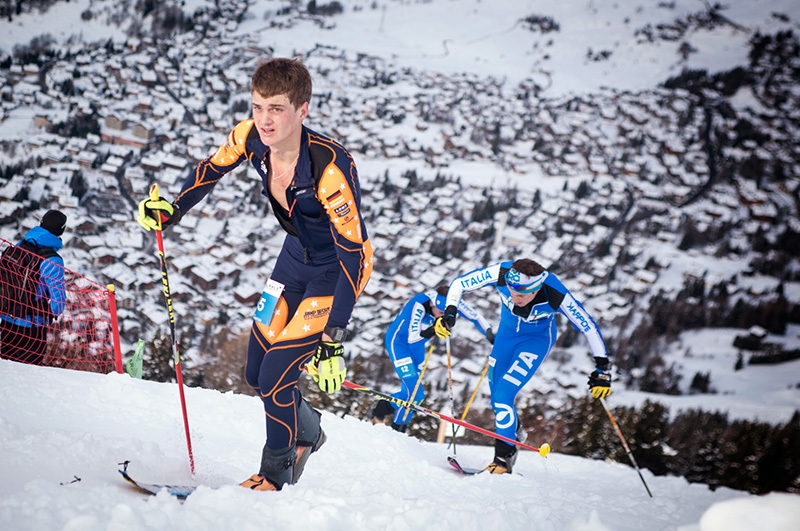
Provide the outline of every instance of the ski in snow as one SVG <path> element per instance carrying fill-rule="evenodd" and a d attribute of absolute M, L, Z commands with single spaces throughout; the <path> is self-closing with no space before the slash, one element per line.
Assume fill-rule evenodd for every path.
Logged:
<path fill-rule="evenodd" d="M 475 475 L 481 473 L 486 469 L 467 468 L 460 465 L 457 460 L 454 456 L 448 456 L 448 462 L 454 469 L 457 472 L 464 475 Z"/>
<path fill-rule="evenodd" d="M 158 494 L 161 490 L 165 490 L 171 495 L 181 499 L 184 499 L 190 495 L 196 488 L 196 486 L 181 486 L 161 484 L 152 484 L 137 482 L 128 474 L 126 470 L 119 470 L 120 473 L 127 482 L 137 488 L 141 491 L 153 495 Z"/>

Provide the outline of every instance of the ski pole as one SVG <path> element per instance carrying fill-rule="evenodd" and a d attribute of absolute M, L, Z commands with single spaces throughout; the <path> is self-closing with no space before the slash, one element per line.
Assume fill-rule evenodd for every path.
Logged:
<path fill-rule="evenodd" d="M 413 391 L 410 397 L 411 402 L 415 400 L 416 394 L 421 382 L 431 355 L 434 348 L 434 344 L 432 341 L 427 352 L 425 360 L 419 376 Z M 406 408 L 403 418 L 403 424 L 406 420 L 411 409 Z"/>
<path fill-rule="evenodd" d="M 636 470 L 648 494 L 652 498 L 653 496 L 647 485 L 639 467 L 635 460 L 629 447 L 621 431 L 604 398 L 599 399 L 609 418 L 632 464 Z"/>
<path fill-rule="evenodd" d="M 195 467 L 188 421 L 179 351 L 176 332 L 175 320 L 168 279 L 168 272 L 162 235 L 161 214 L 157 212 L 156 215 L 159 227 L 155 230 L 159 254 L 164 292 L 169 318 L 175 369 L 179 391 L 182 412 L 190 467 L 192 477 L 195 477 Z M 159 201 L 158 185 L 155 182 L 151 187 L 149 195 L 152 201 Z"/>
<path fill-rule="evenodd" d="M 485 377 L 488 371 L 489 366 L 489 362 L 488 360 L 481 374 L 478 382 L 465 408 L 465 409 L 460 418 L 461 420 L 465 420 L 467 413 L 470 408 L 471 404 L 476 396 L 476 395 L 484 377 Z"/>
<path fill-rule="evenodd" d="M 451 364 L 451 355 L 450 338 L 448 334 L 446 338 L 446 350 L 448 374 L 449 397 L 450 407 L 450 412 L 452 417 L 455 417 L 454 398 Z M 454 456 L 457 454 L 456 447 L 456 428 L 454 424 L 452 424 L 452 438 L 451 442 Z"/>
<path fill-rule="evenodd" d="M 494 432 L 424 407 L 412 402 L 406 401 L 355 383 L 346 380 L 342 382 L 342 386 L 353 390 L 367 394 L 376 398 L 381 398 L 394 403 L 402 407 L 410 408 L 419 413 L 460 426 L 475 432 L 495 438 L 524 449 L 539 453 L 542 457 L 546 457 L 550 452 L 550 447 L 548 443 L 544 443 L 538 448 L 498 434 Z M 306 366 L 307 370 L 310 368 Z"/>

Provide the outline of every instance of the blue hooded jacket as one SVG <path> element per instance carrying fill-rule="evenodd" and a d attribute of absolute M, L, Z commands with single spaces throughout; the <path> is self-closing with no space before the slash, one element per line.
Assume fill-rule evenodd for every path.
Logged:
<path fill-rule="evenodd" d="M 64 311 L 66 300 L 66 295 L 64 275 L 64 263 L 62 258 L 57 255 L 40 261 L 40 280 L 37 289 L 36 301 L 48 295 L 50 302 L 50 309 L 53 315 L 58 316 Z M 27 232 L 21 243 L 26 240 L 30 241 L 41 247 L 51 248 L 56 252 L 63 247 L 62 239 L 40 226 L 35 226 Z M 3 314 L 0 318 L 15 325 L 30 328 L 32 324 L 38 327 L 49 324 L 40 316 L 36 316 L 32 321 L 30 317 L 18 318 Z"/>

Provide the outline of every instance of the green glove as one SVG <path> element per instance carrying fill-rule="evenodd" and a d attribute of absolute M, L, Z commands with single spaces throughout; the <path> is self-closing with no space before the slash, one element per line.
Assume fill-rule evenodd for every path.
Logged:
<path fill-rule="evenodd" d="M 161 230 L 178 222 L 181 216 L 180 209 L 162 197 L 158 197 L 158 199 L 146 198 L 139 203 L 139 209 L 137 221 L 145 230 Z"/>
<path fill-rule="evenodd" d="M 317 375 L 312 374 L 312 377 L 318 384 L 321 390 L 329 394 L 339 391 L 346 375 L 346 369 L 344 357 L 344 349 L 341 343 L 328 342 L 320 340 L 318 344 L 317 349 L 312 361 L 316 369 Z"/>

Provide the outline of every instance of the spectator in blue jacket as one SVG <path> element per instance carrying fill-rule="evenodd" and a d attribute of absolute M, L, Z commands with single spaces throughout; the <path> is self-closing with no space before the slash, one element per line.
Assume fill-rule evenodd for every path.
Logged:
<path fill-rule="evenodd" d="M 57 252 L 63 245 L 61 238 L 66 226 L 67 216 L 57 210 L 49 210 L 44 214 L 39 225 L 31 228 L 17 245 L 4 251 L 2 261 L 2 288 L 0 320 L 0 357 L 36 365 L 43 365 L 47 344 L 47 333 L 49 325 L 63 313 L 66 302 L 63 258 Z M 25 281 L 30 278 L 33 282 Z"/>

